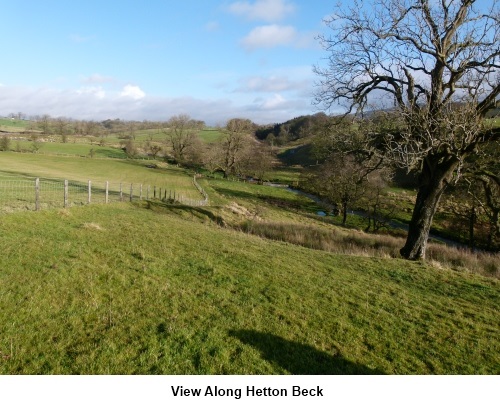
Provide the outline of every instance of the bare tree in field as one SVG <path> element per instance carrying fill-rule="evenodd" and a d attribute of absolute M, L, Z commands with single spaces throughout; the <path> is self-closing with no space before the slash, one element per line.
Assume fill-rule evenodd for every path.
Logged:
<path fill-rule="evenodd" d="M 319 78 L 316 102 L 328 108 L 343 104 L 349 113 L 361 110 L 371 103 L 384 101 L 398 112 L 399 130 L 377 133 L 377 146 L 372 153 L 379 153 L 401 167 L 417 170 L 419 174 L 418 192 L 405 246 L 400 250 L 402 257 L 413 260 L 424 258 L 429 231 L 441 196 L 447 185 L 459 178 L 464 160 L 482 144 L 499 138 L 500 131 L 486 128 L 484 117 L 488 111 L 494 107 L 500 92 L 500 16 L 498 0 L 482 3 L 488 9 L 481 9 L 475 0 L 374 0 L 369 2 L 353 1 L 348 7 L 340 6 L 327 22 L 332 35 L 319 38 L 328 53 L 327 66 L 314 68 Z"/>
<path fill-rule="evenodd" d="M 172 153 L 176 161 L 183 164 L 187 159 L 187 155 L 189 151 L 196 143 L 199 131 L 205 126 L 204 122 L 192 119 L 187 115 L 180 115 L 172 117 L 166 124 L 168 127 L 163 130 L 167 137 L 167 141 L 172 149 Z"/>
<path fill-rule="evenodd" d="M 250 157 L 250 150 L 252 142 L 251 134 L 253 130 L 253 124 L 250 120 L 235 118 L 228 121 L 225 128 L 222 130 L 224 134 L 219 143 L 219 151 L 218 156 L 219 168 L 224 174 L 225 179 L 230 175 L 241 174 L 239 173 Z"/>
<path fill-rule="evenodd" d="M 52 129 L 51 124 L 52 126 L 52 119 L 49 114 L 45 114 L 37 118 L 37 124 L 41 131 L 45 134 L 50 134 Z"/>
<path fill-rule="evenodd" d="M 147 141 L 146 146 L 147 150 L 149 154 L 154 159 L 156 159 L 158 155 L 162 150 L 162 149 L 161 145 L 154 143 L 150 141 Z"/>
<path fill-rule="evenodd" d="M 69 124 L 69 120 L 63 117 L 59 117 L 54 120 L 55 133 L 60 136 L 63 143 L 67 143 L 67 135 Z"/>

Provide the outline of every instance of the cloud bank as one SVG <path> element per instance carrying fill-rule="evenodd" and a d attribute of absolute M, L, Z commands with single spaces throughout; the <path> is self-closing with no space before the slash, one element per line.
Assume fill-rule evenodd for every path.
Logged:
<path fill-rule="evenodd" d="M 0 116 L 7 116 L 11 113 L 21 112 L 29 116 L 48 114 L 53 117 L 64 117 L 87 120 L 101 120 L 118 118 L 125 120 L 167 120 L 174 115 L 185 114 L 204 121 L 209 125 L 224 124 L 228 119 L 237 117 L 248 118 L 259 124 L 282 122 L 299 115 L 311 113 L 311 104 L 304 99 L 291 96 L 288 98 L 278 92 L 273 93 L 266 97 L 261 97 L 250 102 L 238 104 L 231 100 L 222 98 L 213 100 L 190 97 L 161 97 L 149 96 L 137 86 L 127 85 L 119 91 L 105 91 L 102 87 L 96 86 L 83 87 L 77 90 L 63 90 L 45 87 L 37 88 L 4 86 L 0 87 Z"/>

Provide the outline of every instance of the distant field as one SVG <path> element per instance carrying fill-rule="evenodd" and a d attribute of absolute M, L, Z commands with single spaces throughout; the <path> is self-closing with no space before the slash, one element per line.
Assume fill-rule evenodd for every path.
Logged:
<path fill-rule="evenodd" d="M 25 128 L 30 125 L 30 121 L 13 119 L 7 118 L 0 118 L 0 126 L 5 126 L 21 128 Z"/>
<path fill-rule="evenodd" d="M 188 198 L 200 198 L 200 194 L 192 184 L 192 177 L 185 170 L 175 167 L 164 165 L 156 169 L 147 168 L 147 161 L 100 159 L 43 155 L 39 154 L 27 153 L 0 152 L 0 178 L 7 178 L 11 180 L 40 177 L 55 179 L 65 179 L 83 182 L 88 180 L 101 181 L 124 182 L 156 186 L 175 190 Z"/>
<path fill-rule="evenodd" d="M 212 143 L 218 140 L 223 135 L 221 131 L 217 129 L 207 128 L 203 130 L 202 130 L 199 135 L 202 140 L 207 143 Z"/>
<path fill-rule="evenodd" d="M 20 132 L 25 131 L 30 124 L 30 122 L 28 121 L 22 120 L 18 120 L 6 118 L 0 118 L 0 131 L 16 133 L 16 132 Z"/>
<path fill-rule="evenodd" d="M 75 143 L 63 143 L 43 142 L 40 147 L 38 154 L 47 154 L 74 155 L 80 157 L 87 157 L 91 155 L 91 150 L 95 158 L 112 158 L 125 159 L 127 156 L 125 152 L 121 149 L 108 146 L 91 145 L 90 143 L 81 143 L 83 142 Z M 32 142 L 28 141 L 11 141 L 11 149 L 16 150 L 18 147 L 22 150 L 27 151 L 31 151 Z"/>

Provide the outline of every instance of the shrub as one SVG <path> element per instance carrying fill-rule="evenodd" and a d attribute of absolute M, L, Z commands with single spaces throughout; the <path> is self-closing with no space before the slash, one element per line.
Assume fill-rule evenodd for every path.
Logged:
<path fill-rule="evenodd" d="M 4 136 L 0 138 L 0 151 L 6 151 L 10 150 L 10 144 L 11 142 L 10 137 L 6 136 Z"/>

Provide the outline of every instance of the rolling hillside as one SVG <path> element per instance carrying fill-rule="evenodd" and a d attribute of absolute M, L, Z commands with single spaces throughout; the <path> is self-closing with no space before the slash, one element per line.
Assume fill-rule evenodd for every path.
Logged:
<path fill-rule="evenodd" d="M 11 214 L 0 217 L 0 287 L 3 292 L 0 298 L 0 373 L 19 374 L 317 374 L 494 374 L 500 371 L 498 328 L 500 316 L 500 285 L 498 281 L 471 274 L 392 259 L 335 254 L 249 235 L 228 226 L 229 221 L 249 215 L 241 205 L 224 205 L 224 195 L 220 194 L 219 206 L 201 209 L 157 203 L 119 204 Z M 283 220 L 291 213 L 277 209 L 272 215 Z"/>

